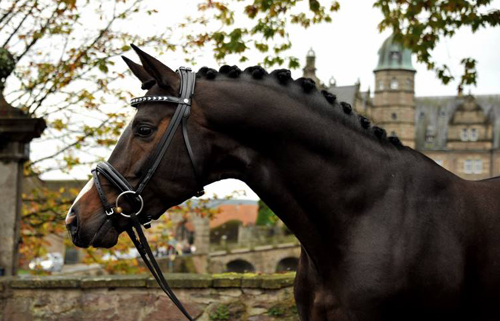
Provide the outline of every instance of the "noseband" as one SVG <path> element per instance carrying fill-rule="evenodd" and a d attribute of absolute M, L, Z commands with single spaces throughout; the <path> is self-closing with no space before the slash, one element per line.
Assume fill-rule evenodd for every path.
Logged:
<path fill-rule="evenodd" d="M 187 120 L 190 114 L 191 105 L 195 87 L 196 74 L 188 68 L 181 67 L 178 71 L 181 79 L 179 97 L 167 96 L 145 96 L 131 99 L 131 105 L 136 106 L 145 102 L 177 103 L 177 107 L 167 128 L 161 140 L 145 165 L 146 170 L 140 179 L 138 184 L 134 187 L 108 162 L 100 162 L 92 172 L 95 186 L 106 214 L 108 218 L 114 218 L 118 214 L 131 220 L 126 230 L 148 268 L 162 289 L 173 302 L 189 320 L 193 320 L 177 298 L 166 281 L 143 233 L 141 225 L 147 228 L 151 227 L 151 214 L 141 214 L 142 224 L 137 216 L 142 212 L 144 204 L 141 194 L 159 166 L 173 138 L 178 127 L 181 126 L 184 142 L 194 171 L 197 187 L 196 197 L 204 195 L 203 186 L 200 180 L 200 175 L 189 140 L 187 130 Z M 114 205 L 109 203 L 100 182 L 101 175 L 107 179 L 120 193 L 117 198 Z M 125 214 L 119 205 L 122 198 L 134 205 L 135 212 Z M 134 228 L 139 238 L 135 235 Z"/>

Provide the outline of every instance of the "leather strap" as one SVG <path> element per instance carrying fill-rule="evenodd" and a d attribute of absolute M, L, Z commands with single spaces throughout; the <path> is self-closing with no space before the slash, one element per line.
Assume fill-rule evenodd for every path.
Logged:
<path fill-rule="evenodd" d="M 136 106 L 143 102 L 170 102 L 178 104 L 173 116 L 163 136 L 154 152 L 145 164 L 149 169 L 142 175 L 135 189 L 109 162 L 100 162 L 92 172 L 95 186 L 104 209 L 109 218 L 113 219 L 113 207 L 106 198 L 99 176 L 103 176 L 127 198 L 132 204 L 137 203 L 142 192 L 147 184 L 151 179 L 159 166 L 179 126 L 182 125 L 182 134 L 188 154 L 192 164 L 198 190 L 196 196 L 203 196 L 203 186 L 200 180 L 201 177 L 187 133 L 187 120 L 190 114 L 191 98 L 194 93 L 196 77 L 190 69 L 181 68 L 179 72 L 181 80 L 179 92 L 179 97 L 163 96 L 146 96 L 132 99 L 131 105 Z M 175 295 L 164 277 L 147 241 L 136 213 L 129 214 L 132 223 L 126 230 L 149 270 L 162 289 L 188 320 L 194 320 L 189 314 Z M 143 224 L 146 228 L 150 227 L 151 216 L 145 215 L 148 221 Z M 122 193 L 127 191 L 135 193 Z"/>
<path fill-rule="evenodd" d="M 113 206 L 109 204 L 106 197 L 98 176 L 99 176 L 99 172 L 95 169 L 91 171 L 94 179 L 94 184 L 98 193 L 100 199 L 105 211 L 107 215 L 109 215 L 113 214 Z"/>
<path fill-rule="evenodd" d="M 201 177 L 198 167 L 196 165 L 195 157 L 191 147 L 191 145 L 189 141 L 187 129 L 187 120 L 189 116 L 190 109 L 186 109 L 187 115 L 183 116 L 182 125 L 182 131 L 185 144 L 187 151 L 189 155 L 195 176 L 197 188 L 196 195 L 194 196 L 199 197 L 201 197 L 204 193 L 203 185 L 200 181 L 200 177 Z"/>
<path fill-rule="evenodd" d="M 183 314 L 185 315 L 188 320 L 192 321 L 194 320 L 187 311 L 182 304 L 178 299 L 175 294 L 170 287 L 163 274 L 152 252 L 148 242 L 142 230 L 141 224 L 139 222 L 135 214 L 131 214 L 131 218 L 133 225 L 127 229 L 127 232 L 141 256 L 141 257 L 160 287 L 164 292 L 172 301 Z M 134 230 L 134 228 L 139 238 L 138 240 Z"/>

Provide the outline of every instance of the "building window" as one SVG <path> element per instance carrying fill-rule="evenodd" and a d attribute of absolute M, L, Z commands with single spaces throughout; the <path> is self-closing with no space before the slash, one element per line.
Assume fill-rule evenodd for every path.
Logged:
<path fill-rule="evenodd" d="M 397 90 L 399 85 L 398 82 L 396 78 L 393 78 L 390 83 L 390 88 L 395 90 L 396 88 Z"/>
<path fill-rule="evenodd" d="M 472 174 L 473 172 L 473 164 L 472 160 L 468 159 L 464 161 L 464 173 L 468 174 Z"/>
<path fill-rule="evenodd" d="M 413 89 L 413 84 L 411 80 L 412 79 L 407 78 L 409 79 L 406 79 L 406 85 L 407 89 L 411 89 L 409 90 Z"/>
<path fill-rule="evenodd" d="M 482 174 L 483 170 L 483 163 L 481 159 L 478 159 L 474 161 L 474 171 L 473 169 L 474 174 Z"/>
<path fill-rule="evenodd" d="M 464 173 L 469 174 L 482 174 L 483 172 L 483 161 L 480 159 L 471 160 L 473 159 L 468 159 L 464 161 Z"/>
<path fill-rule="evenodd" d="M 382 81 L 380 81 L 378 85 L 378 89 L 380 90 L 384 90 L 384 82 Z"/>
<path fill-rule="evenodd" d="M 468 130 L 465 128 L 464 128 L 461 130 L 460 137 L 462 141 L 467 141 L 468 139 Z"/>
<path fill-rule="evenodd" d="M 390 59 L 392 64 L 400 64 L 401 62 L 401 53 L 397 51 L 392 51 L 390 54 Z"/>
<path fill-rule="evenodd" d="M 396 113 L 392 113 L 391 116 L 392 119 L 395 120 L 397 119 L 397 114 Z"/>
<path fill-rule="evenodd" d="M 477 141 L 478 137 L 478 132 L 476 128 L 471 128 L 473 129 L 470 129 L 469 137 L 471 141 Z"/>
<path fill-rule="evenodd" d="M 391 136 L 396 137 L 397 135 L 395 131 L 391 131 Z"/>

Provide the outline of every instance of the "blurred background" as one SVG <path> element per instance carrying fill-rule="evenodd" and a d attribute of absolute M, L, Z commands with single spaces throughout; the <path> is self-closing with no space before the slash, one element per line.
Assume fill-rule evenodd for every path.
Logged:
<path fill-rule="evenodd" d="M 108 250 L 78 249 L 71 244 L 64 227 L 64 217 L 75 197 L 89 178 L 90 170 L 95 163 L 108 157 L 121 132 L 135 111 L 127 104 L 131 97 L 143 95 L 139 85 L 119 57 L 123 55 L 138 61 L 130 46 L 133 42 L 174 69 L 182 65 L 194 68 L 239 64 L 240 68 L 258 64 L 268 69 L 290 68 L 295 78 L 305 76 L 313 79 L 319 88 L 330 91 L 408 145 L 421 151 L 452 172 L 470 180 L 500 175 L 500 58 L 499 1 L 322 1 L 202 0 L 164 1 L 2 0 L 0 4 L 0 198 L 3 205 L 0 211 L 0 275 L 25 274 L 47 274 L 88 275 L 137 273 L 145 271 L 130 241 L 122 237 L 116 247 Z M 274 213 L 242 181 L 226 180 L 207 187 L 207 195 L 172 208 L 148 230 L 148 236 L 165 272 L 219 273 L 224 272 L 283 272 L 297 269 L 300 244 Z"/>

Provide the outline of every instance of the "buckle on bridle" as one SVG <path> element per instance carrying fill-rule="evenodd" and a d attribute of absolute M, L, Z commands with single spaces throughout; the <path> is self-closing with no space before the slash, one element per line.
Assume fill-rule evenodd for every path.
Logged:
<path fill-rule="evenodd" d="M 114 213 L 114 209 L 112 208 L 111 207 L 109 212 L 107 211 L 105 211 L 106 215 L 109 216 L 113 215 Z"/>
<path fill-rule="evenodd" d="M 122 196 L 128 194 L 133 194 L 140 200 L 141 204 L 139 209 L 135 214 L 135 215 L 139 215 L 141 212 L 144 206 L 144 202 L 141 196 L 134 191 L 125 191 L 118 195 L 118 196 L 115 203 L 115 208 L 116 206 L 117 211 L 116 212 L 123 216 L 127 218 L 130 218 L 131 215 L 130 214 L 126 214 L 121 211 L 122 210 L 118 211 L 118 209 L 121 209 L 121 207 L 119 207 L 119 201 Z"/>

